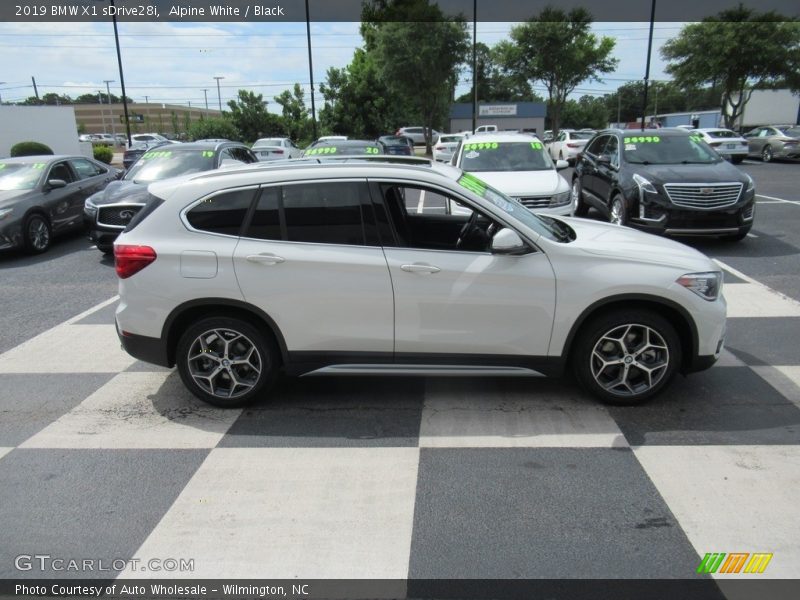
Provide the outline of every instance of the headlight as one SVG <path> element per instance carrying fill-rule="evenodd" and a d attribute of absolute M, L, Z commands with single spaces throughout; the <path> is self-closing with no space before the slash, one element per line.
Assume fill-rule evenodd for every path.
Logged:
<path fill-rule="evenodd" d="M 550 200 L 549 207 L 556 207 L 565 205 L 569 203 L 571 199 L 570 196 L 570 190 L 564 192 L 553 195 Z"/>
<path fill-rule="evenodd" d="M 755 187 L 754 181 L 750 175 L 745 173 L 748 183 L 747 182 L 746 192 L 749 192 L 754 191 Z"/>
<path fill-rule="evenodd" d="M 9 208 L 5 209 L 0 209 L 0 220 L 4 220 L 6 218 L 10 217 L 13 211 L 13 208 Z"/>
<path fill-rule="evenodd" d="M 707 301 L 713 301 L 717 299 L 721 293 L 722 283 L 722 272 L 704 272 L 702 273 L 692 273 L 681 276 L 675 282 L 690 290 Z"/>
<path fill-rule="evenodd" d="M 648 180 L 638 174 L 634 174 L 633 177 L 634 182 L 639 186 L 640 190 L 645 192 L 652 193 L 657 193 L 657 191 L 653 184 Z"/>
<path fill-rule="evenodd" d="M 84 207 L 85 211 L 90 212 L 95 212 L 97 209 L 97 205 L 95 205 L 92 201 L 91 197 L 86 200 L 85 201 Z"/>

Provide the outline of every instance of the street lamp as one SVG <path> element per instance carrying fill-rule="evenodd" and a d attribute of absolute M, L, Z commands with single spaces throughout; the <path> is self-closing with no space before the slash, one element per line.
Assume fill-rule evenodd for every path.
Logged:
<path fill-rule="evenodd" d="M 123 110 L 124 114 L 126 130 L 128 142 L 128 148 L 132 144 L 127 102 L 123 70 L 116 15 L 116 11 L 112 10 L 112 18 L 114 33 L 118 66 L 119 71 L 122 95 Z M 114 0 L 108 0 L 108 1 L 113 10 L 115 8 Z M 106 0 L 94 0 L 102 2 Z"/>
<path fill-rule="evenodd" d="M 114 119 L 113 110 L 113 105 L 111 101 L 111 97 L 109 84 L 116 80 L 104 80 L 104 83 L 106 83 L 107 91 L 107 96 L 110 109 L 111 125 L 112 130 L 112 134 L 115 139 L 115 146 L 116 144 L 116 135 Z"/>
<path fill-rule="evenodd" d="M 219 81 L 225 77 L 223 76 L 214 76 L 213 79 L 215 79 L 217 84 L 218 94 L 218 100 L 220 114 L 222 112 L 221 99 L 220 85 Z"/>

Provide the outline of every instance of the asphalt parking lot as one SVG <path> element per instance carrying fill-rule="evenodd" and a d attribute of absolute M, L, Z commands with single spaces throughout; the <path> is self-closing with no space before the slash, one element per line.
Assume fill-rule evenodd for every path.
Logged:
<path fill-rule="evenodd" d="M 192 558 L 195 569 L 183 573 L 124 570 L 125 577 L 359 578 L 398 579 L 608 577 L 631 578 L 692 578 L 705 552 L 773 552 L 763 577 L 797 578 L 800 557 L 800 344 L 800 164 L 747 161 L 740 166 L 756 180 L 757 212 L 751 235 L 739 243 L 692 239 L 686 242 L 718 260 L 725 271 L 729 316 L 727 349 L 717 367 L 681 380 L 646 407 L 612 408 L 599 405 L 569 381 L 515 379 L 365 378 L 307 379 L 280 381 L 274 399 L 243 410 L 218 410 L 191 399 L 174 372 L 140 363 L 119 350 L 112 321 L 117 283 L 113 264 L 80 235 L 59 239 L 46 255 L 0 254 L 0 514 L 0 577 L 109 577 L 103 574 L 16 570 L 13 559 L 21 552 L 80 558 Z"/>

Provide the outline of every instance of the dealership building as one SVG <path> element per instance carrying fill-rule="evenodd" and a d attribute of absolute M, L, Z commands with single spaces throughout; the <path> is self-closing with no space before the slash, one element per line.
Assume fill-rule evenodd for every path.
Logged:
<path fill-rule="evenodd" d="M 476 126 L 487 125 L 496 125 L 499 131 L 524 129 L 533 130 L 541 136 L 545 127 L 546 107 L 545 103 L 529 102 L 498 102 L 494 103 L 478 103 Z M 472 121 L 472 103 L 457 103 L 450 106 L 449 129 L 451 133 L 473 130 Z"/>

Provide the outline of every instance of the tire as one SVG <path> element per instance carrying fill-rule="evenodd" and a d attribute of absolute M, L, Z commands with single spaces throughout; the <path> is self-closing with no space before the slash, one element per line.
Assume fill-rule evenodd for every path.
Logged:
<path fill-rule="evenodd" d="M 656 313 L 645 309 L 613 311 L 594 319 L 581 328 L 572 355 L 572 367 L 576 377 L 583 388 L 607 404 L 618 405 L 637 405 L 656 395 L 666 387 L 677 372 L 682 360 L 680 340 L 673 326 L 665 319 Z M 649 373 L 641 367 L 649 369 Z"/>
<path fill-rule="evenodd" d="M 582 185 L 579 177 L 575 177 L 573 181 L 571 193 L 571 216 L 585 217 L 588 214 L 589 208 L 583 201 L 582 196 Z"/>
<path fill-rule="evenodd" d="M 112 256 L 114 251 L 113 246 L 114 245 L 97 245 L 97 249 L 105 256 Z"/>
<path fill-rule="evenodd" d="M 732 156 L 730 161 L 734 164 L 738 164 L 737 165 L 742 163 L 745 157 L 743 156 Z"/>
<path fill-rule="evenodd" d="M 189 326 L 180 337 L 176 349 L 176 362 L 183 383 L 196 397 L 212 405 L 224 408 L 239 407 L 253 402 L 275 382 L 279 367 L 279 354 L 274 340 L 249 323 L 238 318 L 224 317 L 209 317 L 196 322 Z M 237 364 L 229 364 L 231 360 L 243 361 Z M 239 382 L 232 385 L 234 378 L 238 378 Z M 225 349 L 232 342 L 234 347 Z"/>
<path fill-rule="evenodd" d="M 31 253 L 37 254 L 45 252 L 50 247 L 52 240 L 52 230 L 48 219 L 43 215 L 39 213 L 33 213 L 26 218 L 23 225 L 23 237 L 25 249 Z"/>
<path fill-rule="evenodd" d="M 748 228 L 735 234 L 729 235 L 721 236 L 720 240 L 731 242 L 738 242 L 746 238 L 751 228 L 749 226 Z"/>
<path fill-rule="evenodd" d="M 761 155 L 762 161 L 765 163 L 770 163 L 773 159 L 773 152 L 770 146 L 766 145 L 762 150 Z"/>
<path fill-rule="evenodd" d="M 627 225 L 628 220 L 627 209 L 625 203 L 624 197 L 619 194 L 615 194 L 612 198 L 609 208 L 610 213 L 609 218 L 609 222 L 623 226 Z"/>

